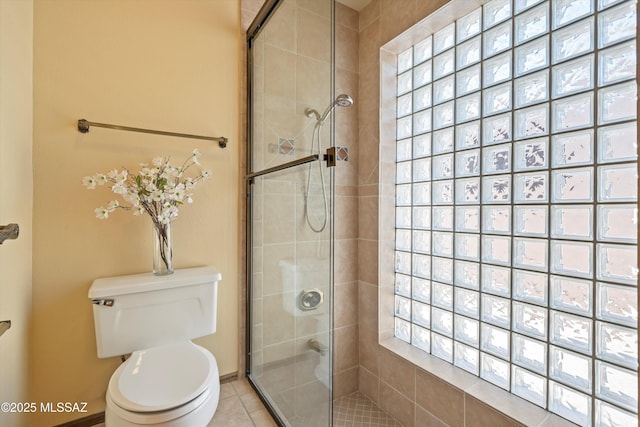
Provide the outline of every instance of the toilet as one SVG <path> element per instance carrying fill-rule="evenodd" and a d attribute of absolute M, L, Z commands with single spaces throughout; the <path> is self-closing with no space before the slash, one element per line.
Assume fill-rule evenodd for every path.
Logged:
<path fill-rule="evenodd" d="M 218 404 L 220 391 L 219 373 L 215 356 L 192 340 L 216 332 L 217 288 L 222 275 L 213 267 L 179 269 L 169 276 L 155 276 L 149 273 L 96 279 L 90 288 L 89 297 L 92 301 L 98 358 L 104 358 L 131 354 L 111 376 L 106 393 L 105 427 L 146 426 L 183 427 L 205 427 L 211 420 Z"/>

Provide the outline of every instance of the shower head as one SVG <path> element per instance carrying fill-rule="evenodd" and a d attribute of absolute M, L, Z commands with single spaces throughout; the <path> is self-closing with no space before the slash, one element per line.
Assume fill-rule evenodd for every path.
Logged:
<path fill-rule="evenodd" d="M 318 124 L 322 124 L 327 118 L 336 106 L 343 107 L 348 107 L 352 105 L 354 101 L 349 95 L 345 94 L 339 94 L 335 99 L 327 108 L 321 116 L 317 110 L 309 108 L 305 109 L 305 115 L 308 117 L 313 117 L 317 120 Z"/>
<path fill-rule="evenodd" d="M 348 107 L 352 105 L 353 105 L 353 100 L 349 95 L 345 94 L 340 94 L 342 95 L 338 95 L 334 101 L 334 104 L 341 107 Z"/>

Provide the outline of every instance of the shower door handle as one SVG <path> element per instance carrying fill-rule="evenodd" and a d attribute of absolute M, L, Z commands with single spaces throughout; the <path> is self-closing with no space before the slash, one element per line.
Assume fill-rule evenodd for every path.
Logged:
<path fill-rule="evenodd" d="M 324 159 L 326 162 L 327 167 L 335 167 L 336 165 L 337 154 L 335 145 L 334 147 L 330 147 L 326 150 L 326 154 L 324 155 Z"/>

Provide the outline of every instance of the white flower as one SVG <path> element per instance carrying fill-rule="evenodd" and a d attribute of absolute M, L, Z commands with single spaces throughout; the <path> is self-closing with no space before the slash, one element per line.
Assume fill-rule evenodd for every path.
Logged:
<path fill-rule="evenodd" d="M 106 209 L 110 212 L 114 212 L 113 211 L 120 206 L 117 200 L 114 200 L 109 202 Z"/>
<path fill-rule="evenodd" d="M 109 216 L 109 211 L 106 209 L 102 207 L 98 208 L 97 207 L 94 211 L 98 219 L 107 219 Z"/>
<path fill-rule="evenodd" d="M 119 182 L 113 185 L 112 190 L 114 193 L 122 195 L 126 194 L 128 191 L 126 187 L 126 186 Z"/>
<path fill-rule="evenodd" d="M 211 172 L 207 170 L 205 170 L 201 172 L 201 176 L 206 179 L 207 178 L 209 178 L 211 174 Z"/>
<path fill-rule="evenodd" d="M 165 162 L 165 158 L 163 157 L 156 157 L 152 160 L 152 164 L 157 167 L 159 167 Z"/>
<path fill-rule="evenodd" d="M 117 180 L 118 173 L 117 169 L 113 169 L 107 173 L 107 175 L 110 179 Z"/>
<path fill-rule="evenodd" d="M 107 176 L 104 174 L 99 174 L 101 173 L 94 175 L 94 178 L 98 185 L 102 186 L 108 182 Z"/>
<path fill-rule="evenodd" d="M 91 176 L 86 176 L 82 179 L 82 183 L 87 189 L 91 189 L 91 190 L 95 189 L 96 185 L 96 180 Z"/>
<path fill-rule="evenodd" d="M 133 209 L 133 213 L 136 217 L 137 216 L 144 214 L 145 212 L 144 208 L 142 206 L 138 205 L 139 206 L 135 206 L 131 209 Z"/>
<path fill-rule="evenodd" d="M 193 150 L 192 160 L 195 164 L 200 165 L 198 158 L 202 156 L 201 152 L 197 149 L 197 148 Z"/>

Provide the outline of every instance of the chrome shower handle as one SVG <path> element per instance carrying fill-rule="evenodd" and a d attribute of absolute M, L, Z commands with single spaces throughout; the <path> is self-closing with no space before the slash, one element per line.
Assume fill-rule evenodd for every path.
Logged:
<path fill-rule="evenodd" d="M 5 240 L 10 239 L 17 239 L 17 238 L 19 234 L 19 228 L 18 224 L 7 224 L 9 225 L 0 226 L 0 244 L 2 244 Z"/>
<path fill-rule="evenodd" d="M 11 326 L 11 321 L 7 320 L 8 321 L 0 321 L 0 336 L 2 336 Z"/>

